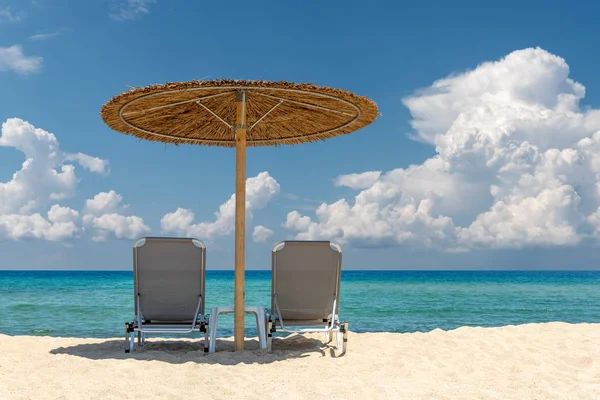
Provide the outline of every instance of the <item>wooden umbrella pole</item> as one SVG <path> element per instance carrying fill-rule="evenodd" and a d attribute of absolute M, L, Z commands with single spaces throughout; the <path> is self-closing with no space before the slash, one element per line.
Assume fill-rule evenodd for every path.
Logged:
<path fill-rule="evenodd" d="M 242 351 L 244 348 L 244 340 L 245 336 L 244 325 L 244 305 L 245 239 L 246 167 L 246 95 L 244 90 L 236 92 L 236 107 L 237 111 L 236 124 L 234 128 L 236 144 L 236 208 L 235 231 L 235 270 L 234 277 L 235 281 L 234 298 L 234 345 L 235 351 Z"/>

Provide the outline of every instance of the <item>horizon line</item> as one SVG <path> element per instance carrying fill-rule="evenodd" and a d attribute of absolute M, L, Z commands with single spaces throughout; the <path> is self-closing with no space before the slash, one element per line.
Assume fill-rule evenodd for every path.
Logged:
<path fill-rule="evenodd" d="M 342 269 L 342 272 L 600 272 L 600 268 L 596 269 Z M 0 272 L 86 272 L 133 272 L 133 269 L 0 269 Z M 206 269 L 207 272 L 234 272 L 234 269 Z M 271 269 L 248 269 L 244 272 L 271 272 Z"/>

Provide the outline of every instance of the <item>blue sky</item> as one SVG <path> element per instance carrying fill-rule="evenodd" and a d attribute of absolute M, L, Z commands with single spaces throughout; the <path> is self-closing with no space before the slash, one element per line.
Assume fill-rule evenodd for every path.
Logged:
<path fill-rule="evenodd" d="M 235 154 L 231 149 L 190 146 L 177 147 L 137 140 L 110 130 L 99 116 L 101 105 L 130 86 L 208 78 L 287 80 L 343 88 L 374 99 L 382 115 L 371 126 L 349 135 L 314 144 L 248 150 L 247 176 L 251 178 L 266 170 L 280 189 L 268 195 L 268 204 L 253 211 L 248 227 L 246 266 L 250 269 L 269 269 L 271 247 L 285 238 L 329 239 L 343 243 L 345 269 L 388 269 L 597 268 L 598 206 L 595 132 L 600 131 L 600 81 L 597 73 L 600 57 L 596 49 L 600 28 L 594 19 L 600 7 L 562 2 L 506 2 L 494 7 L 473 1 L 415 3 L 385 2 L 304 2 L 294 5 L 281 2 L 227 2 L 108 0 L 91 2 L 38 0 L 34 1 L 0 1 L 0 122 L 6 122 L 0 142 L 0 182 L 6 183 L 0 198 L 1 269 L 131 269 L 131 247 L 136 233 L 161 234 L 205 232 L 199 227 L 180 225 L 177 232 L 161 232 L 161 218 L 179 208 L 194 212 L 194 223 L 215 221 L 215 213 L 234 190 Z M 67 154 L 41 172 L 72 165 L 77 179 L 57 184 L 64 193 L 57 197 L 48 179 L 17 181 L 24 197 L 17 202 L 7 187 L 25 160 L 22 140 L 40 140 L 33 127 L 54 134 L 62 153 L 90 155 L 73 161 Z M 225 233 L 206 238 L 210 269 L 233 268 L 233 234 Z M 92 213 L 86 202 L 102 192 L 106 202 L 120 194 L 120 203 Z M 260 225 L 274 232 L 262 242 L 253 241 L 253 228 Z M 45 141 L 45 157 L 53 151 Z M 54 204 L 57 216 L 47 216 Z"/>

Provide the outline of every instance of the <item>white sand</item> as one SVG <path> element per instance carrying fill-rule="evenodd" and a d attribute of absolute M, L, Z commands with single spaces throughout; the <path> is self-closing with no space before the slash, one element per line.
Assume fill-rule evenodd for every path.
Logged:
<path fill-rule="evenodd" d="M 149 339 L 147 345 L 130 355 L 123 353 L 124 339 L 105 340 L 39 337 L 15 337 L 0 335 L 0 399 L 195 399 L 304 399 L 321 398 L 451 399 L 600 399 L 600 324 L 582 324 L 551 323 L 493 328 L 462 328 L 451 331 L 436 330 L 428 333 L 393 334 L 388 333 L 350 334 L 347 354 L 342 357 L 332 357 L 332 349 L 323 343 L 321 335 L 304 338 L 296 336 L 274 342 L 274 353 L 268 354 L 260 350 L 248 350 L 242 354 L 225 351 L 233 349 L 231 340 L 218 341 L 216 353 L 204 355 L 200 341 Z M 247 340 L 247 347 L 257 348 L 256 340 Z"/>

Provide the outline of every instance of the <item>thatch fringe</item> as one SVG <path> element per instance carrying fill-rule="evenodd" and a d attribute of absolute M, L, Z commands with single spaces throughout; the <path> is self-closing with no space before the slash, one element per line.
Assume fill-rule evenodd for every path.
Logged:
<path fill-rule="evenodd" d="M 248 131 L 247 146 L 274 146 L 286 144 L 298 144 L 323 140 L 355 131 L 372 123 L 378 115 L 377 106 L 371 99 L 343 90 L 303 83 L 233 80 L 210 80 L 160 84 L 130 90 L 114 97 L 102 107 L 101 115 L 108 126 L 117 131 L 148 140 L 177 144 L 198 144 L 231 147 L 235 146 L 234 131 L 199 104 L 195 100 L 204 97 L 201 103 L 231 125 L 235 125 L 235 91 L 239 88 L 245 88 L 247 95 L 247 125 L 251 125 L 272 109 L 278 102 L 277 98 L 285 99 L 252 129 Z"/>

